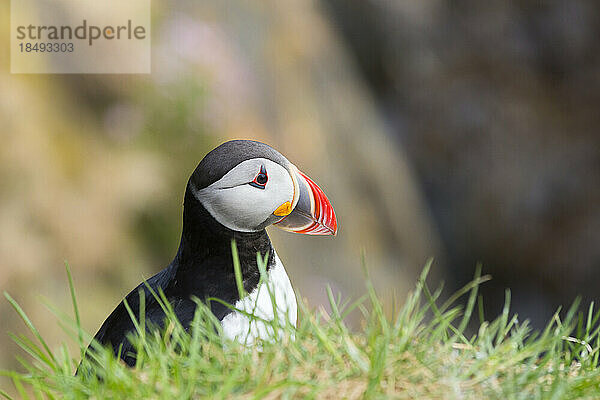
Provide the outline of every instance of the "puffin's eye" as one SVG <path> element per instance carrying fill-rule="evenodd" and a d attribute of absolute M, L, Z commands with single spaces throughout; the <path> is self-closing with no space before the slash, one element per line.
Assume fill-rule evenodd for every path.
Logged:
<path fill-rule="evenodd" d="M 256 178 L 256 181 L 258 184 L 265 185 L 268 180 L 267 174 L 259 173 Z"/>
<path fill-rule="evenodd" d="M 252 186 L 261 189 L 265 189 L 266 184 L 268 181 L 268 177 L 266 169 L 264 166 L 261 166 L 260 172 L 257 175 L 252 182 L 248 183 Z"/>

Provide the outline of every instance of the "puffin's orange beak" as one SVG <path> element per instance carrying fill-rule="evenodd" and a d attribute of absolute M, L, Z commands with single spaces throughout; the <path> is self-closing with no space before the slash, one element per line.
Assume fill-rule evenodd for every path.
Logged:
<path fill-rule="evenodd" d="M 306 175 L 294 167 L 292 173 L 295 185 L 294 206 L 293 210 L 286 216 L 275 224 L 279 228 L 292 232 L 313 235 L 336 235 L 337 231 L 337 222 L 334 210 L 329 200 L 319 186 Z"/>

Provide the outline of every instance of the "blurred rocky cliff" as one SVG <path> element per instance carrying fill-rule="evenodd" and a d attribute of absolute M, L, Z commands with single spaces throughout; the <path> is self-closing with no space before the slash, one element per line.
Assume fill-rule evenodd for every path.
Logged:
<path fill-rule="evenodd" d="M 594 0 L 504 1 L 465 0 L 449 2 L 435 1 L 331 0 L 326 3 L 339 31 L 351 48 L 387 122 L 402 145 L 419 178 L 447 254 L 449 274 L 460 285 L 470 276 L 477 261 L 495 278 L 483 288 L 488 311 L 499 313 L 505 288 L 512 288 L 514 309 L 540 327 L 560 305 L 569 305 L 579 294 L 587 301 L 599 299 L 600 263 L 600 2 Z"/>

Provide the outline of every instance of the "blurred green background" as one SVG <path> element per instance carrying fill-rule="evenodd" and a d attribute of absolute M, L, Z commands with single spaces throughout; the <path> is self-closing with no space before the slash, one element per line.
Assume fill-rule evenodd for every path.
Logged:
<path fill-rule="evenodd" d="M 495 278 L 483 288 L 487 313 L 499 312 L 505 287 L 513 289 L 513 309 L 539 327 L 560 304 L 568 304 L 579 294 L 587 301 L 599 298 L 600 264 L 600 6 L 595 0 L 531 1 L 332 0 L 322 1 L 152 1 L 152 75 L 10 75 L 9 70 L 9 1 L 0 2 L 0 289 L 16 297 L 53 346 L 66 339 L 42 299 L 67 311 L 69 296 L 63 261 L 71 263 L 85 329 L 93 333 L 126 292 L 170 263 L 179 242 L 183 193 L 188 177 L 205 153 L 227 139 L 242 138 L 261 140 L 275 147 L 322 186 L 335 207 L 340 231 L 336 238 L 305 237 L 270 229 L 270 235 L 297 291 L 316 307 L 326 303 L 324 288 L 329 284 L 346 298 L 364 293 L 360 254 L 363 248 L 376 286 L 390 305 L 409 291 L 428 256 L 436 257 L 432 282 L 446 281 L 450 290 L 469 280 L 478 261 Z M 0 304 L 0 366 L 12 366 L 17 351 L 5 332 L 22 332 L 23 326 L 4 300 Z"/>

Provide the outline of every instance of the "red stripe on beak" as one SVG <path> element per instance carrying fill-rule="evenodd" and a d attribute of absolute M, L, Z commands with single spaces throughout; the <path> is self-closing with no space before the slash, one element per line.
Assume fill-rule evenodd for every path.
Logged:
<path fill-rule="evenodd" d="M 312 210 L 313 223 L 309 226 L 296 232 L 305 234 L 316 235 L 337 235 L 337 222 L 335 213 L 333 207 L 325 194 L 319 186 L 306 175 L 300 171 L 298 171 L 299 173 L 311 189 L 314 206 Z"/>

